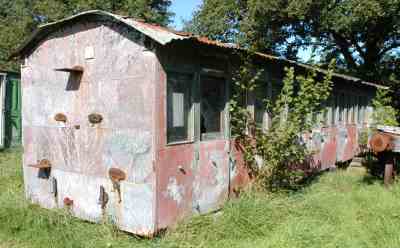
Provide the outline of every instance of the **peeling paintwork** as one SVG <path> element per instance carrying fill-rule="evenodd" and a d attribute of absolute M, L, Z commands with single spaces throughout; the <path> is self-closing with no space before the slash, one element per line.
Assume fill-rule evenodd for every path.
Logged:
<path fill-rule="evenodd" d="M 169 181 L 167 188 L 167 192 L 164 192 L 167 198 L 168 197 L 172 198 L 173 200 L 177 202 L 178 205 L 182 203 L 183 197 L 185 193 L 185 189 L 183 186 L 179 186 L 176 179 L 174 178 L 170 178 Z"/>

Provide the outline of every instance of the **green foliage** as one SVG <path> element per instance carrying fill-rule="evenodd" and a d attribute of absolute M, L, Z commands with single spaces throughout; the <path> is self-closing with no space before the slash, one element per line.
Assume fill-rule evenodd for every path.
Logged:
<path fill-rule="evenodd" d="M 286 74 L 281 92 L 275 102 L 266 101 L 266 107 L 271 117 L 271 127 L 266 131 L 256 126 L 246 105 L 248 96 L 256 89 L 259 72 L 255 73 L 255 69 L 249 56 L 234 79 L 235 83 L 234 96 L 231 102 L 231 120 L 232 130 L 237 142 L 241 144 L 244 154 L 244 158 L 252 173 L 258 177 L 258 181 L 271 189 L 286 187 L 295 187 L 306 175 L 303 170 L 296 169 L 307 164 L 306 159 L 312 154 L 301 141 L 301 135 L 311 130 L 314 123 L 311 116 L 322 111 L 322 103 L 328 99 L 332 86 L 331 81 L 334 63 L 332 62 L 329 70 L 322 80 L 317 80 L 317 74 L 315 70 L 309 71 L 307 75 L 295 75 L 294 68 L 286 69 Z M 256 156 L 260 157 L 264 163 L 260 166 L 256 163 Z"/>
<path fill-rule="evenodd" d="M 230 102 L 230 123 L 232 136 L 235 137 L 236 142 L 241 145 L 245 160 L 251 171 L 256 172 L 254 152 L 254 137 L 256 129 L 256 126 L 251 117 L 251 113 L 247 107 L 248 100 L 257 88 L 257 81 L 262 73 L 264 71 L 256 66 L 252 59 L 253 53 L 249 51 L 240 54 L 243 63 L 239 68 L 233 79 L 234 84 L 232 100 Z"/>
<path fill-rule="evenodd" d="M 306 76 L 300 75 L 295 76 L 294 68 L 286 69 L 287 73 L 283 83 L 283 88 L 277 100 L 272 106 L 272 123 L 268 132 L 258 132 L 257 137 L 257 154 L 263 158 L 265 165 L 261 168 L 260 179 L 274 188 L 289 187 L 294 186 L 308 174 L 302 174 L 307 171 L 298 170 L 299 166 L 302 168 L 308 163 L 307 158 L 312 154 L 301 141 L 301 135 L 311 130 L 314 123 L 311 116 L 322 111 L 322 103 L 326 101 L 330 94 L 332 86 L 332 76 L 333 62 L 329 71 L 320 82 L 317 78 L 317 73 L 311 70 Z M 298 91 L 294 90 L 297 85 Z"/>
<path fill-rule="evenodd" d="M 248 1 L 240 0 L 205 0 L 188 24 L 188 29 L 202 35 L 227 41 L 233 41 L 242 40 L 244 33 L 253 32 L 252 40 L 244 40 L 249 44 L 259 43 L 260 51 L 272 53 L 294 59 L 302 59 L 297 57 L 299 50 L 311 48 L 322 64 L 327 65 L 332 58 L 336 59 L 339 66 L 346 71 L 367 80 L 386 81 L 391 73 L 395 73 L 399 79 L 398 65 L 400 56 L 398 48 L 400 47 L 398 34 L 400 30 L 400 0 L 350 0 L 346 1 L 328 0 L 252 0 Z"/>
<path fill-rule="evenodd" d="M 363 128 L 359 133 L 358 139 L 358 143 L 360 147 L 361 151 L 362 152 L 366 151 L 368 147 L 368 143 L 369 135 L 371 131 L 369 128 Z"/>
<path fill-rule="evenodd" d="M 37 26 L 45 23 L 54 21 L 86 10 L 95 9 L 103 10 L 134 17 L 146 20 L 147 22 L 156 23 L 163 25 L 169 24 L 173 15 L 168 9 L 171 4 L 171 0 L 121 0 L 117 1 L 113 0 L 70 0 L 66 1 L 56 0 L 17 0 L 13 1 L 5 0 L 0 0 L 0 68 L 11 69 L 18 70 L 18 63 L 8 61 L 8 57 L 12 51 L 16 49 L 31 33 Z"/>
<path fill-rule="evenodd" d="M 392 97 L 390 91 L 386 89 L 378 89 L 376 96 L 373 101 L 372 104 L 374 111 L 372 117 L 374 125 L 375 125 L 398 126 L 399 124 L 397 121 L 398 111 L 391 106 L 392 101 Z"/>
<path fill-rule="evenodd" d="M 203 35 L 215 40 L 219 40 L 227 42 L 237 42 L 237 31 L 240 27 L 239 26 L 239 21 L 236 17 L 240 16 L 240 6 L 242 5 L 242 1 L 230 0 L 224 1 L 206 1 L 195 10 L 193 14 L 193 18 L 185 23 L 184 30 L 185 31 Z"/>

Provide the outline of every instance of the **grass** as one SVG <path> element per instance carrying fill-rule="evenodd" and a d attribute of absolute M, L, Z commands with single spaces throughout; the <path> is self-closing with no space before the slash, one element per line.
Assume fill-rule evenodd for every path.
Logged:
<path fill-rule="evenodd" d="M 71 217 L 61 211 L 48 211 L 24 201 L 22 177 L 19 152 L 0 153 L 0 248 L 19 247 L 166 247 L 216 247 L 220 248 L 249 247 L 394 247 L 400 247 L 400 185 L 395 185 L 389 190 L 385 189 L 379 181 L 366 180 L 364 172 L 360 170 L 340 171 L 323 175 L 302 191 L 289 194 L 248 194 L 227 203 L 221 211 L 215 214 L 195 217 L 164 236 L 153 240 L 142 239 L 116 230 L 110 225 L 92 224 Z"/>

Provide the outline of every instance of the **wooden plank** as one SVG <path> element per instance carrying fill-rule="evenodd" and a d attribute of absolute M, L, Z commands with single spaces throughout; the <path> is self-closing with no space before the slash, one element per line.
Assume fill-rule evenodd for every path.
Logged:
<path fill-rule="evenodd" d="M 393 185 L 393 163 L 387 163 L 386 165 L 385 163 L 384 180 L 384 185 L 387 187 L 391 185 L 392 183 Z"/>

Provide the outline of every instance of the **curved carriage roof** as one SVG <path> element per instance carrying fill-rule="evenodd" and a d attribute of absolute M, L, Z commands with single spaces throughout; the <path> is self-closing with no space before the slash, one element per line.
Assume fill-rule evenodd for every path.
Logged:
<path fill-rule="evenodd" d="M 208 39 L 209 38 L 194 35 L 189 33 L 175 31 L 165 27 L 154 24 L 147 23 L 127 16 L 116 15 L 111 13 L 99 10 L 89 10 L 61 20 L 39 26 L 37 30 L 10 56 L 13 57 L 18 57 L 28 53 L 35 49 L 36 45 L 52 33 L 56 31 L 63 26 L 70 25 L 79 21 L 84 20 L 90 17 L 95 17 L 102 18 L 105 20 L 112 20 L 128 26 L 142 33 L 159 44 L 163 46 L 178 40 L 189 40 L 194 42 L 194 43 L 207 45 L 227 49 L 238 50 L 238 49 L 242 50 L 238 45 L 230 43 L 224 43 Z M 324 74 L 328 72 L 323 69 L 294 61 L 263 53 L 256 53 L 260 57 L 267 60 L 283 62 L 291 66 L 301 67 L 305 69 L 313 69 Z M 339 78 L 343 80 L 350 81 L 364 85 L 380 88 L 387 88 L 384 86 L 369 82 L 364 81 L 358 78 L 338 73 L 334 73 L 334 77 Z"/>

